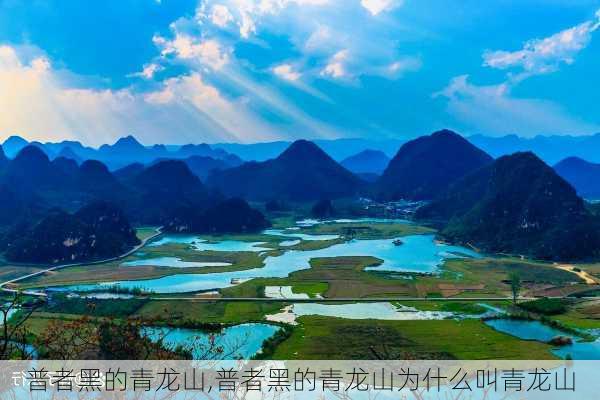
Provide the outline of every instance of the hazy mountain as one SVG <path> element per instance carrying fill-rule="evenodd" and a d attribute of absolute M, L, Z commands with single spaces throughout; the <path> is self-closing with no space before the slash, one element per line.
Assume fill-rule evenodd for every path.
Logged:
<path fill-rule="evenodd" d="M 492 162 L 492 158 L 459 135 L 449 130 L 441 130 L 429 136 L 424 136 L 405 143 L 391 161 L 376 184 L 376 192 L 378 196 L 387 199 L 399 199 L 426 200 L 434 198 L 445 191 L 450 185 L 466 175 Z"/>
<path fill-rule="evenodd" d="M 5 153 L 8 158 L 14 158 L 18 152 L 28 145 L 28 141 L 18 136 L 10 136 L 3 142 L 2 146 Z"/>
<path fill-rule="evenodd" d="M 217 160 L 221 160 L 230 166 L 237 166 L 242 164 L 243 162 L 237 155 L 231 154 L 222 149 L 214 148 L 207 144 L 188 144 L 182 146 L 172 154 L 171 158 L 188 159 L 191 157 L 208 157 Z"/>
<path fill-rule="evenodd" d="M 520 151 L 531 151 L 547 163 L 552 165 L 563 159 L 571 156 L 575 156 L 593 162 L 600 163 L 600 152 L 596 149 L 600 149 L 600 132 L 599 134 L 584 136 L 562 136 L 558 135 L 544 136 L 538 136 L 531 138 L 524 138 L 514 135 L 509 135 L 501 137 L 490 137 L 481 135 L 477 135 L 469 137 L 469 141 L 490 154 L 495 157 L 511 154 Z"/>
<path fill-rule="evenodd" d="M 319 140 L 313 140 L 313 142 L 334 159 L 337 160 L 342 160 L 367 149 L 379 150 L 383 152 L 390 158 L 405 141 L 400 139 L 377 140 L 357 138 L 343 138 L 345 139 Z M 245 144 L 233 143 L 221 143 L 210 145 L 214 148 L 220 148 L 237 155 L 247 161 L 263 161 L 277 157 L 290 146 L 291 142 L 287 141 L 276 141 L 274 142 L 269 142 Z"/>
<path fill-rule="evenodd" d="M 8 260 L 19 262 L 46 263 L 54 264 L 59 263 L 89 261 L 119 256 L 140 242 L 121 209 L 111 204 L 99 202 L 91 204 L 72 214 L 57 210 L 53 211 L 39 222 L 29 229 L 23 230 L 17 227 L 18 231 L 8 235 L 10 239 L 5 244 L 6 251 L 5 255 Z"/>
<path fill-rule="evenodd" d="M 141 163 L 133 163 L 128 165 L 117 170 L 113 171 L 113 175 L 119 180 L 124 181 L 130 180 L 143 171 L 146 167 Z"/>
<path fill-rule="evenodd" d="M 388 165 L 391 159 L 386 154 L 381 151 L 368 149 L 345 159 L 339 164 L 355 174 L 374 174 L 381 175 Z"/>
<path fill-rule="evenodd" d="M 2 146 L 0 146 L 0 173 L 6 166 L 9 162 L 9 161 L 5 154 Z"/>
<path fill-rule="evenodd" d="M 447 193 L 418 211 L 416 217 L 446 223 L 442 234 L 450 240 L 475 246 L 489 252 L 519 254 L 544 259 L 570 261 L 597 257 L 600 249 L 600 226 L 596 218 L 588 212 L 582 199 L 578 197 L 574 189 L 551 168 L 532 153 L 526 152 L 503 157 L 457 182 Z"/>
<path fill-rule="evenodd" d="M 264 200 L 279 199 L 297 201 L 312 201 L 324 198 L 338 198 L 356 194 L 361 187 L 362 183 L 357 177 L 340 165 L 316 145 L 310 141 L 300 140 L 290 145 L 281 155 L 274 159 L 262 162 L 249 162 L 237 167 L 213 173 L 209 178 L 208 183 L 224 194 L 231 197 L 241 197 L 254 200 Z"/>
<path fill-rule="evenodd" d="M 81 164 L 84 160 L 77 154 L 68 146 L 65 146 L 58 152 L 57 157 L 61 157 L 74 160 L 77 164 Z"/>
<path fill-rule="evenodd" d="M 180 159 L 181 161 L 185 163 L 196 176 L 202 180 L 206 180 L 212 171 L 222 170 L 240 165 L 235 159 L 233 164 L 223 159 L 217 159 L 206 156 L 196 156 L 198 155 Z M 167 160 L 168 159 L 157 159 L 152 163 L 155 163 Z"/>
<path fill-rule="evenodd" d="M 554 166 L 555 171 L 575 188 L 579 195 L 588 199 L 600 199 L 600 164 L 591 163 L 577 157 L 570 157 L 561 161 Z"/>

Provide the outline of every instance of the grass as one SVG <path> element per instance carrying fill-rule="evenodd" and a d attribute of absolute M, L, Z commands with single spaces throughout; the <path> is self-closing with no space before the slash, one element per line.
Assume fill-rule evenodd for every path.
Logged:
<path fill-rule="evenodd" d="M 140 227 L 136 228 L 136 236 L 142 241 L 156 234 L 157 227 Z"/>
<path fill-rule="evenodd" d="M 32 273 L 42 270 L 42 268 L 35 266 L 27 266 L 13 265 L 9 264 L 3 265 L 0 264 L 0 281 L 4 282 L 10 280 Z"/>
<path fill-rule="evenodd" d="M 300 325 L 295 328 L 291 336 L 276 348 L 273 355 L 273 359 L 372 359 L 379 358 L 402 359 L 462 359 L 471 360 L 494 359 L 555 359 L 548 344 L 521 340 L 494 330 L 478 320 L 385 321 L 373 320 L 352 320 L 315 316 L 305 316 L 298 319 Z"/>
<path fill-rule="evenodd" d="M 218 272 L 238 271 L 242 270 L 262 267 L 264 257 L 255 252 L 243 252 L 191 251 L 181 244 L 169 244 L 164 246 L 152 247 L 145 247 L 142 255 L 135 254 L 122 260 L 101 264 L 70 267 L 35 277 L 21 283 L 22 287 L 34 287 L 92 283 L 125 280 L 136 280 L 157 278 L 175 274 L 198 274 Z M 162 257 L 176 257 L 189 262 L 222 262 L 232 264 L 228 266 L 191 268 L 179 268 L 152 266 L 121 266 L 126 262 Z"/>
<path fill-rule="evenodd" d="M 353 237 L 359 239 L 385 239 L 403 236 L 421 234 L 433 234 L 436 230 L 414 224 L 390 223 L 354 223 L 326 223 L 314 225 L 310 227 L 303 228 L 301 232 L 312 234 L 330 234 L 347 235 L 350 231 L 354 232 Z"/>
<path fill-rule="evenodd" d="M 285 304 L 277 302 L 253 302 L 249 301 L 245 302 L 241 301 L 227 302 L 213 302 L 182 300 L 167 300 L 163 301 L 153 300 L 148 302 L 133 315 L 143 318 L 160 321 L 168 320 L 170 325 L 177 325 L 177 323 L 187 324 L 188 322 L 207 323 L 221 323 L 234 324 L 255 321 L 260 321 L 264 320 L 265 315 L 278 312 Z"/>
<path fill-rule="evenodd" d="M 363 270 L 369 266 L 377 265 L 382 261 L 373 257 L 352 257 L 315 258 L 310 260 L 311 268 L 292 272 L 288 278 L 263 278 L 253 279 L 236 286 L 227 288 L 221 291 L 224 297 L 263 297 L 265 286 L 280 286 L 317 285 L 314 291 L 324 289 L 326 284 L 326 290 L 320 292 L 323 296 L 331 298 L 340 297 L 414 296 L 414 291 L 411 281 L 391 278 L 389 274 L 369 272 Z"/>
<path fill-rule="evenodd" d="M 593 300 L 595 301 L 579 301 L 574 304 L 569 306 L 567 311 L 561 315 L 557 315 L 550 317 L 554 320 L 556 320 L 569 327 L 577 329 L 600 329 L 600 302 Z"/>
<path fill-rule="evenodd" d="M 324 293 L 328 290 L 329 286 L 327 282 L 307 282 L 305 283 L 297 283 L 292 286 L 292 293 L 297 294 L 306 294 L 310 296 L 308 297 L 314 298 Z"/>

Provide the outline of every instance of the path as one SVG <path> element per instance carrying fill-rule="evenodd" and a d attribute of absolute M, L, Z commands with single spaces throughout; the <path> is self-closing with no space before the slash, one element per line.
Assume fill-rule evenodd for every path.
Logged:
<path fill-rule="evenodd" d="M 595 285 L 600 284 L 599 280 L 587 272 L 582 270 L 576 266 L 571 264 L 554 264 L 556 268 L 575 274 L 583 280 L 587 284 L 591 285 Z"/>

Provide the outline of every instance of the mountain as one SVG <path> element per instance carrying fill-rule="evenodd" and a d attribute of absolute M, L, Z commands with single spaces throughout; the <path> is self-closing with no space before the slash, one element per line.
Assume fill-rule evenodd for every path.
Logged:
<path fill-rule="evenodd" d="M 232 198 L 220 202 L 203 211 L 189 207 L 179 209 L 176 216 L 164 226 L 166 231 L 182 233 L 201 233 L 214 234 L 237 233 L 254 233 L 259 232 L 270 226 L 263 214 L 249 206 L 247 202 L 238 198 Z"/>
<path fill-rule="evenodd" d="M 84 160 L 70 148 L 72 147 L 66 146 L 61 149 L 57 155 L 57 157 L 61 157 L 74 160 L 77 164 L 81 164 Z"/>
<path fill-rule="evenodd" d="M 207 156 L 202 156 L 194 155 L 189 157 L 180 159 L 181 161 L 185 163 L 192 172 L 195 175 L 202 180 L 206 180 L 212 171 L 227 169 L 241 164 L 235 159 L 232 164 L 224 159 L 217 159 Z M 157 159 L 153 163 L 161 162 L 169 159 Z"/>
<path fill-rule="evenodd" d="M 588 199 L 600 199 L 600 164 L 591 163 L 577 157 L 570 157 L 561 161 L 554 166 L 555 171 L 575 188 L 579 195 Z"/>
<path fill-rule="evenodd" d="M 384 152 L 389 157 L 393 155 L 405 140 L 397 139 L 375 139 L 377 140 L 358 138 L 343 138 L 330 140 L 324 139 L 314 140 L 313 142 L 327 153 L 335 160 L 343 160 L 364 150 L 369 149 L 378 150 Z M 212 144 L 211 147 L 225 150 L 230 153 L 236 154 L 242 159 L 248 161 L 264 161 L 275 158 L 291 145 L 291 142 L 285 141 L 276 141 L 274 142 L 265 142 L 245 144 L 237 143 L 222 143 Z"/>
<path fill-rule="evenodd" d="M 533 153 L 525 152 L 502 157 L 491 164 L 469 175 L 453 185 L 449 191 L 434 201 L 418 210 L 416 215 L 418 219 L 434 220 L 445 224 L 441 234 L 452 241 L 471 244 L 488 252 L 518 254 L 541 259 L 567 261 L 592 259 L 599 255 L 600 245 L 600 223 L 586 208 L 584 202 L 570 185 Z"/>
<path fill-rule="evenodd" d="M 548 164 L 552 165 L 567 157 L 574 156 L 587 160 L 591 162 L 600 163 L 600 154 L 597 150 L 600 146 L 600 133 L 592 135 L 580 136 L 556 135 L 549 135 L 547 136 L 539 135 L 532 138 L 525 138 L 514 135 L 510 135 L 499 137 L 492 137 L 481 135 L 470 136 L 469 140 L 475 145 L 487 152 L 494 157 L 498 157 L 511 154 L 515 152 L 530 151 L 534 153 Z"/>
<path fill-rule="evenodd" d="M 134 230 L 120 209 L 110 203 L 97 202 L 84 207 L 74 214 L 70 214 L 59 210 L 53 211 L 29 230 L 22 230 L 9 236 L 13 239 L 6 244 L 5 256 L 8 260 L 16 262 L 47 263 L 55 264 L 59 263 L 91 261 L 119 256 L 139 243 Z"/>
<path fill-rule="evenodd" d="M 56 186 L 65 183 L 61 172 L 53 167 L 47 155 L 38 146 L 28 145 L 22 149 L 8 165 L 6 168 L 3 178 L 4 183 L 17 188 L 24 188 L 37 190 L 41 190 Z"/>
<path fill-rule="evenodd" d="M 339 164 L 355 174 L 374 174 L 381 175 L 391 160 L 386 154 L 381 151 L 368 149 L 345 159 Z"/>
<path fill-rule="evenodd" d="M 114 171 L 113 174 L 118 180 L 122 181 L 126 181 L 132 179 L 137 175 L 142 172 L 145 168 L 144 164 L 138 163 L 133 163 L 121 168 Z"/>
<path fill-rule="evenodd" d="M 209 157 L 216 160 L 221 160 L 231 166 L 240 166 L 243 162 L 237 155 L 231 154 L 222 149 L 214 148 L 207 144 L 188 144 L 182 146 L 169 157 L 174 158 L 185 159 L 198 156 L 201 157 Z"/>
<path fill-rule="evenodd" d="M 5 154 L 2 146 L 0 146 L 0 172 L 6 167 L 9 162 L 9 161 Z"/>
<path fill-rule="evenodd" d="M 14 158 L 18 152 L 28 145 L 28 141 L 18 136 L 10 136 L 3 142 L 2 146 L 7 157 L 10 158 Z"/>
<path fill-rule="evenodd" d="M 208 184 L 229 197 L 240 197 L 253 200 L 269 200 L 276 199 L 305 202 L 319 200 L 323 198 L 334 199 L 354 195 L 360 190 L 362 183 L 357 177 L 337 163 L 315 144 L 305 140 L 299 140 L 290 145 L 281 155 L 274 159 L 262 162 L 249 162 L 237 167 L 215 172 L 208 178 Z"/>
<path fill-rule="evenodd" d="M 442 130 L 427 136 L 420 137 L 404 144 L 390 162 L 380 179 L 376 183 L 376 195 L 384 199 L 430 200 L 446 190 L 450 185 L 466 175 L 494 161 L 490 156 L 470 143 L 457 133 L 447 130 Z"/>
<path fill-rule="evenodd" d="M 150 224 L 162 224 L 168 222 L 173 216 L 174 211 L 180 208 L 195 208 L 202 211 L 215 202 L 214 197 L 190 170 L 185 163 L 179 160 L 164 160 L 148 167 L 132 178 L 128 183 L 133 195 L 126 208 L 134 221 Z"/>

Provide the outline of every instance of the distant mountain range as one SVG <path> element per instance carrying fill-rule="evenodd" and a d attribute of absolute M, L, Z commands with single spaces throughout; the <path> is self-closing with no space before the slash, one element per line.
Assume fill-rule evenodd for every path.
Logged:
<path fill-rule="evenodd" d="M 144 146 L 130 136 L 94 150 L 75 142 L 47 143 L 29 143 L 18 137 L 10 137 L 0 149 L 0 244 L 13 246 L 17 237 L 32 238 L 31 245 L 60 221 L 71 227 L 82 227 L 76 213 L 90 204 L 102 202 L 116 206 L 128 223 L 163 225 L 167 231 L 208 233 L 255 232 L 269 225 L 264 216 L 245 201 L 266 202 L 265 209 L 274 209 L 283 203 L 288 207 L 297 203 L 328 204 L 337 199 L 350 200 L 365 196 L 381 200 L 426 200 L 430 203 L 419 210 L 416 217 L 441 225 L 442 234 L 451 241 L 474 245 L 486 251 L 519 254 L 551 260 L 578 260 L 598 257 L 600 224 L 579 195 L 589 198 L 600 196 L 600 165 L 572 157 L 559 162 L 553 169 L 531 152 L 518 152 L 495 160 L 475 144 L 480 143 L 494 155 L 522 146 L 540 146 L 549 158 L 556 157 L 562 144 L 562 152 L 574 150 L 574 143 L 598 147 L 592 143 L 600 136 L 522 139 L 511 137 L 493 139 L 474 136 L 468 140 L 447 129 L 403 143 L 386 141 L 385 152 L 376 147 L 363 148 L 375 142 L 360 140 L 319 141 L 327 151 L 316 143 L 304 140 L 246 145 L 225 145 Z M 73 257 L 72 252 L 60 250 L 57 260 Z M 387 156 L 395 144 L 400 147 L 391 160 Z M 268 158 L 261 161 L 241 161 L 246 157 Z M 21 252 L 12 252 L 13 257 L 24 259 Z M 578 149 L 591 154 L 593 149 Z M 57 230 L 57 238 L 65 233 Z"/>
<path fill-rule="evenodd" d="M 406 199 L 415 200 L 429 200 L 446 191 L 450 185 L 466 175 L 492 162 L 492 158 L 484 152 L 473 145 L 461 136 L 449 130 L 444 130 L 433 133 L 429 136 L 424 136 L 405 143 L 390 162 L 380 179 L 376 182 L 375 192 L 377 197 L 390 200 Z"/>
<path fill-rule="evenodd" d="M 534 153 L 548 164 L 553 165 L 561 160 L 572 156 L 581 158 L 591 162 L 600 163 L 600 133 L 586 136 L 538 136 L 531 138 L 524 138 L 514 135 L 509 135 L 501 137 L 492 137 L 480 135 L 476 135 L 468 137 L 469 141 L 495 158 L 517 152 L 530 151 Z"/>
<path fill-rule="evenodd" d="M 368 149 L 362 151 L 359 153 L 344 159 L 340 163 L 341 165 L 350 171 L 358 175 L 365 174 L 370 174 L 381 175 L 390 162 L 390 158 L 383 152 L 378 150 L 372 150 Z"/>
<path fill-rule="evenodd" d="M 555 171 L 575 188 L 579 195 L 587 199 L 596 200 L 600 199 L 600 164 L 592 163 L 576 157 L 570 157 L 561 161 L 554 166 Z"/>
<path fill-rule="evenodd" d="M 551 168 L 531 152 L 523 152 L 499 158 L 495 162 L 472 173 L 457 182 L 445 193 L 429 204 L 417 211 L 417 218 L 437 221 L 443 225 L 442 234 L 451 241 L 473 245 L 488 252 L 524 255 L 540 259 L 571 261 L 597 258 L 600 253 L 600 224 L 597 218 L 588 211 L 582 199 L 578 197 L 574 189 Z"/>
<path fill-rule="evenodd" d="M 72 159 L 79 163 L 90 159 L 102 161 L 111 170 L 118 169 L 133 163 L 149 164 L 160 159 L 185 159 L 196 156 L 207 157 L 221 161 L 228 166 L 240 165 L 243 161 L 237 156 L 220 149 L 214 148 L 206 144 L 192 144 L 177 146 L 173 149 L 164 145 L 145 146 L 140 143 L 132 136 L 121 138 L 111 145 L 105 144 L 96 149 L 84 146 L 80 143 L 75 141 L 65 141 L 57 143 L 45 143 L 33 142 L 29 143 L 24 139 L 17 136 L 11 136 L 2 145 L 7 157 L 13 158 L 24 148 L 29 145 L 40 148 L 51 160 L 60 157 Z"/>
<path fill-rule="evenodd" d="M 386 139 L 378 140 L 354 138 L 349 139 L 311 140 L 337 162 L 357 154 L 367 149 L 380 151 L 391 157 L 406 140 L 400 139 Z M 276 141 L 270 142 L 245 144 L 233 143 L 219 143 L 211 145 L 211 147 L 224 150 L 237 155 L 244 160 L 249 161 L 264 161 L 275 158 L 279 155 L 293 143 L 289 141 Z"/>
<path fill-rule="evenodd" d="M 135 163 L 149 164 L 157 159 L 165 159 L 169 158 L 182 159 L 192 156 L 208 157 L 224 161 L 229 165 L 239 165 L 243 161 L 265 161 L 277 157 L 293 143 L 289 141 L 280 141 L 244 144 L 239 143 L 193 144 L 182 145 L 162 144 L 147 146 L 141 144 L 132 136 L 121 138 L 111 145 L 104 145 L 97 149 L 85 146 L 76 141 L 65 141 L 54 143 L 29 142 L 18 136 L 10 136 L 2 145 L 8 158 L 13 158 L 23 148 L 29 144 L 42 148 L 51 160 L 57 157 L 71 158 L 80 163 L 88 159 L 100 160 L 113 170 Z M 521 151 L 531 151 L 551 166 L 563 159 L 573 156 L 592 162 L 600 163 L 600 152 L 596 151 L 600 146 L 600 133 L 594 135 L 584 136 L 538 136 L 531 138 L 524 138 L 513 134 L 500 137 L 493 137 L 482 135 L 474 135 L 465 139 L 495 158 Z M 407 139 L 373 139 L 351 138 L 349 139 L 321 139 L 312 141 L 335 160 L 341 162 L 366 150 L 380 151 L 389 158 L 394 156 Z M 355 169 L 355 173 L 364 173 Z"/>
<path fill-rule="evenodd" d="M 314 143 L 303 140 L 299 140 L 290 145 L 281 155 L 274 159 L 261 162 L 248 162 L 238 167 L 215 172 L 208 178 L 208 184 L 228 196 L 241 197 L 252 200 L 265 200 L 313 201 L 325 198 L 333 199 L 352 196 L 358 194 L 365 183 L 340 165 Z"/>

